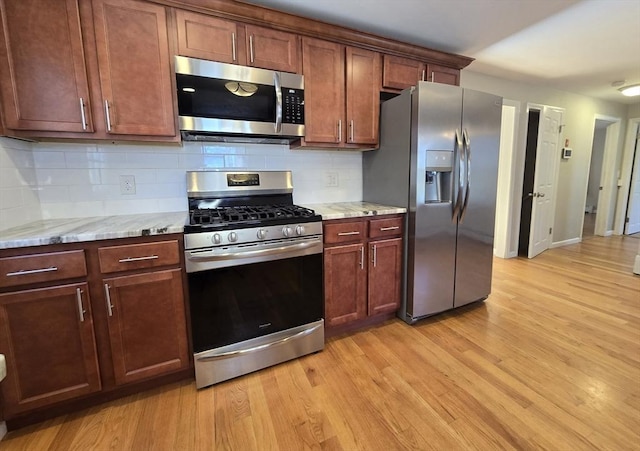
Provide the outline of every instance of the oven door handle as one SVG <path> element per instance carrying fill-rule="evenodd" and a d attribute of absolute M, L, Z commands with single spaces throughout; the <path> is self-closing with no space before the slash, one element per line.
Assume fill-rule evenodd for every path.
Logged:
<path fill-rule="evenodd" d="M 249 257 L 253 257 L 270 255 L 283 253 L 297 251 L 321 244 L 320 238 L 308 241 L 294 244 L 281 245 L 277 245 L 273 247 L 269 247 L 256 250 L 242 250 L 231 252 L 217 252 L 216 250 L 198 251 L 188 251 L 188 259 L 193 260 L 226 260 L 241 259 Z"/>
<path fill-rule="evenodd" d="M 273 342 L 266 343 L 258 346 L 239 350 L 224 352 L 215 352 L 211 354 L 201 356 L 196 358 L 197 361 L 205 362 L 241 356 L 262 350 L 274 346 L 283 344 L 291 340 L 294 340 L 310 334 L 323 327 L 323 324 L 319 324 L 307 329 L 306 329 Z"/>

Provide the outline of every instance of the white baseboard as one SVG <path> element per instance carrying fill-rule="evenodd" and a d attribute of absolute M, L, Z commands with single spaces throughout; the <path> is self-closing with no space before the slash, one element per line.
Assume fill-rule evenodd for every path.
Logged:
<path fill-rule="evenodd" d="M 557 242 L 554 242 L 550 244 L 549 248 L 555 248 L 569 245 L 576 244 L 580 243 L 583 240 L 580 238 L 572 238 L 574 239 L 570 239 Z"/>
<path fill-rule="evenodd" d="M 605 232 L 603 236 L 608 237 L 608 236 L 612 236 L 614 235 L 614 231 L 613 230 L 609 230 Z"/>
<path fill-rule="evenodd" d="M 6 421 L 3 421 L 1 422 L 0 423 L 0 441 L 2 440 L 7 433 Z"/>

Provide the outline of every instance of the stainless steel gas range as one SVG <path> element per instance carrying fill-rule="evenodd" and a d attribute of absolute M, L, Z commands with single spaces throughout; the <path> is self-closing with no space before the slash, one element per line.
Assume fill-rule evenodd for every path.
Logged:
<path fill-rule="evenodd" d="M 185 258 L 188 281 L 196 379 L 196 386 L 200 388 L 323 349 L 324 345 L 322 266 L 322 218 L 312 210 L 293 204 L 291 172 L 286 171 L 223 172 L 214 171 L 187 172 L 187 182 L 190 220 L 185 229 Z"/>

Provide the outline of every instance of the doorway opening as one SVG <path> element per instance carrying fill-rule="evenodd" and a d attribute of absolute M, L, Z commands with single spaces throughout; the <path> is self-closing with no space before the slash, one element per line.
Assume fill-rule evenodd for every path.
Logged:
<path fill-rule="evenodd" d="M 605 146 L 607 131 L 607 127 L 613 122 L 596 118 L 594 128 L 594 133 L 590 161 L 590 165 L 584 214 L 585 214 L 582 231 L 582 239 L 586 239 L 595 236 L 596 217 L 598 213 L 598 207 L 600 192 L 603 188 L 601 182 L 605 150 Z"/>
<path fill-rule="evenodd" d="M 533 204 L 533 199 L 536 157 L 537 149 L 538 135 L 540 120 L 540 110 L 535 110 L 531 109 L 528 114 L 527 135 L 526 141 L 524 174 L 522 192 L 522 204 L 520 218 L 520 225 L 518 245 L 518 255 L 523 256 L 528 256 L 531 225 L 531 219 Z"/>

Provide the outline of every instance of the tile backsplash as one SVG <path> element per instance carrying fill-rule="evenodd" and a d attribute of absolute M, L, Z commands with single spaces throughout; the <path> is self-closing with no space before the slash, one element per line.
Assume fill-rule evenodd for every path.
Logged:
<path fill-rule="evenodd" d="M 0 229 L 6 228 L 4 212 L 17 207 L 14 194 L 17 189 L 22 193 L 21 205 L 36 205 L 43 219 L 110 215 L 153 212 L 183 211 L 187 209 L 185 171 L 198 169 L 279 170 L 292 170 L 295 203 L 358 201 L 362 199 L 362 152 L 307 150 L 291 150 L 285 145 L 233 144 L 203 143 L 187 142 L 182 145 L 89 143 L 38 143 L 30 144 L 4 138 L 0 143 L 2 171 L 12 172 L 13 181 L 2 184 L 2 199 Z M 121 176 L 133 176 L 135 188 L 123 195 L 121 188 Z M 12 200 L 5 209 L 5 197 Z M 11 148 L 15 145 L 22 148 L 21 152 Z M 17 174 L 22 177 L 21 181 L 15 180 Z"/>
<path fill-rule="evenodd" d="M 31 150 L 32 144 L 24 141 L 0 137 L 0 230 L 18 226 L 41 218 L 41 211 L 37 188 L 37 179 L 33 155 Z"/>

